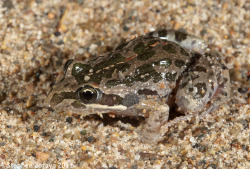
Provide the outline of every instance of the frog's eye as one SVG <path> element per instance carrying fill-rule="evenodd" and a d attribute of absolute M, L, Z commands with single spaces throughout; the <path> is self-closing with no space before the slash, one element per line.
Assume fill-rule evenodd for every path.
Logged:
<path fill-rule="evenodd" d="M 82 87 L 81 87 L 76 91 L 78 95 L 78 98 L 84 103 L 92 103 L 98 100 L 98 98 L 99 100 L 101 96 L 101 92 L 97 89 L 87 85 Z"/>
<path fill-rule="evenodd" d="M 71 59 L 69 60 L 65 63 L 63 70 L 64 70 L 64 75 L 65 75 L 69 66 L 73 61 L 73 59 Z"/>

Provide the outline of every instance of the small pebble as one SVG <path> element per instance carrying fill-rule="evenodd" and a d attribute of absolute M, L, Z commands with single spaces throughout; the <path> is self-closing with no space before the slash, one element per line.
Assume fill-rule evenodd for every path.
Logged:
<path fill-rule="evenodd" d="M 87 137 L 87 141 L 90 143 L 94 141 L 96 139 L 92 136 L 88 136 L 90 137 Z"/>
<path fill-rule="evenodd" d="M 67 117 L 66 120 L 66 122 L 70 123 L 68 124 L 72 123 L 73 120 L 72 117 Z"/>
<path fill-rule="evenodd" d="M 38 161 L 43 162 L 47 161 L 50 155 L 47 153 L 41 152 L 37 152 L 36 155 L 36 159 L 37 157 Z"/>
<path fill-rule="evenodd" d="M 40 126 L 36 125 L 34 125 L 33 128 L 35 132 L 38 132 L 40 128 Z"/>
<path fill-rule="evenodd" d="M 240 87 L 242 88 L 238 88 L 238 92 L 240 92 L 242 94 L 246 93 L 248 90 L 248 88 L 246 87 Z"/>

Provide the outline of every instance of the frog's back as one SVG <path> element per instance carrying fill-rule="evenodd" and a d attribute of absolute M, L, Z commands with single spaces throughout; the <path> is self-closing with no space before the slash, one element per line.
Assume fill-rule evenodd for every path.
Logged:
<path fill-rule="evenodd" d="M 79 84 L 80 83 L 94 83 L 98 85 L 100 89 L 106 93 L 113 94 L 119 93 L 124 96 L 132 92 L 137 93 L 140 89 L 145 88 L 152 91 L 157 91 L 157 94 L 161 96 L 165 96 L 175 87 L 176 81 L 182 72 L 187 68 L 187 64 L 189 64 L 193 54 L 188 50 L 176 44 L 176 43 L 145 35 L 124 43 L 119 46 L 111 53 L 102 57 L 93 58 L 81 63 L 77 63 L 73 66 L 73 73 Z M 79 71 L 74 74 L 74 69 L 80 66 L 83 71 Z M 124 92 L 119 92 L 122 88 Z"/>

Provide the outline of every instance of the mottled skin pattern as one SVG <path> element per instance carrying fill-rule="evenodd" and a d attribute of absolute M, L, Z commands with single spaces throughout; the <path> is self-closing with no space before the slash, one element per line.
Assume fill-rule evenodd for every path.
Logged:
<path fill-rule="evenodd" d="M 170 30 L 159 30 L 126 42 L 118 46 L 113 52 L 106 55 L 87 59 L 83 61 L 75 60 L 70 60 L 65 64 L 64 71 L 64 76 L 53 88 L 48 97 L 48 101 L 50 106 L 56 109 L 66 110 L 85 115 L 94 114 L 99 114 L 113 112 L 117 115 L 122 116 L 143 116 L 146 120 L 137 130 L 143 142 L 155 143 L 162 139 L 169 126 L 195 115 L 203 116 L 212 111 L 225 102 L 229 95 L 230 85 L 228 71 L 225 65 L 221 63 L 220 57 L 216 52 L 205 53 L 206 45 L 201 39 L 181 32 Z M 169 122 L 169 106 L 177 104 L 179 112 L 183 113 L 183 116 L 178 117 Z"/>

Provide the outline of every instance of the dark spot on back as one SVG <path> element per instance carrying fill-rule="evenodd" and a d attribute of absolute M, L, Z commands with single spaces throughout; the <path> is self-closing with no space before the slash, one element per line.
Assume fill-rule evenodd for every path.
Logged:
<path fill-rule="evenodd" d="M 176 59 L 175 62 L 175 66 L 180 68 L 185 65 L 185 62 L 182 60 Z"/>
<path fill-rule="evenodd" d="M 155 51 L 151 49 L 146 49 L 146 50 L 142 52 L 142 53 L 137 56 L 137 59 L 141 61 L 145 61 L 149 59 L 150 58 L 155 55 Z"/>
<path fill-rule="evenodd" d="M 164 29 L 159 31 L 158 32 L 159 37 L 166 37 L 167 33 L 167 30 Z"/>
<path fill-rule="evenodd" d="M 189 53 L 185 50 L 182 48 L 180 48 L 181 55 L 182 54 L 186 56 L 189 56 Z"/>
<path fill-rule="evenodd" d="M 153 79 L 153 82 L 156 83 L 163 79 L 162 78 L 161 73 L 157 72 L 156 71 L 153 67 L 153 63 L 151 64 L 146 64 L 139 67 L 135 70 L 135 74 L 134 77 L 136 81 L 146 82 L 147 81 L 151 79 Z"/>
<path fill-rule="evenodd" d="M 84 75 L 88 74 L 90 69 L 91 69 L 91 66 L 86 64 L 79 63 L 75 63 L 73 66 L 72 71 L 72 76 L 74 76 L 77 82 L 80 83 L 84 81 Z"/>
<path fill-rule="evenodd" d="M 132 86 L 134 84 L 135 80 L 132 76 L 125 76 L 125 80 L 124 78 L 123 83 L 124 84 L 127 86 Z"/>
<path fill-rule="evenodd" d="M 134 46 L 133 51 L 138 54 L 140 54 L 144 51 L 146 47 L 144 43 L 142 42 L 140 42 Z"/>
<path fill-rule="evenodd" d="M 177 52 L 175 46 L 171 44 L 167 44 L 167 45 L 162 46 L 162 49 L 167 52 L 169 53 L 176 54 Z"/>
<path fill-rule="evenodd" d="M 161 79 L 162 81 L 162 77 L 160 72 L 157 72 L 155 71 L 151 73 L 152 79 L 153 77 L 153 82 L 156 83 L 160 81 Z"/>
<path fill-rule="evenodd" d="M 176 31 L 175 34 L 175 40 L 178 42 L 180 42 L 186 39 L 187 39 L 187 34 L 182 32 Z"/>
<path fill-rule="evenodd" d="M 116 69 L 116 72 L 122 71 L 120 72 L 125 72 L 129 69 L 131 65 L 127 63 L 122 63 L 115 65 L 113 69 Z"/>
<path fill-rule="evenodd" d="M 111 78 L 112 76 L 112 75 L 116 69 L 120 71 L 126 71 L 131 66 L 127 63 L 124 63 L 126 58 L 119 53 L 114 53 L 108 60 L 104 60 L 97 64 L 93 67 L 93 76 L 92 74 L 89 81 L 94 82 L 98 84 L 100 84 L 101 81 L 103 77 L 107 78 Z"/>
<path fill-rule="evenodd" d="M 150 64 L 147 64 L 143 65 L 139 67 L 135 70 L 135 74 L 134 77 L 138 80 L 136 81 L 140 81 L 144 82 L 147 81 L 151 78 L 150 74 L 153 72 L 155 72 L 155 71 L 152 65 Z M 140 76 L 144 76 L 143 78 Z"/>

